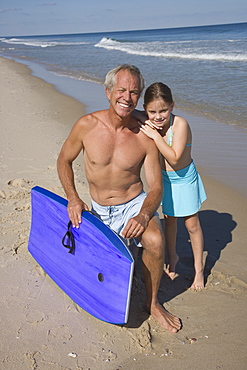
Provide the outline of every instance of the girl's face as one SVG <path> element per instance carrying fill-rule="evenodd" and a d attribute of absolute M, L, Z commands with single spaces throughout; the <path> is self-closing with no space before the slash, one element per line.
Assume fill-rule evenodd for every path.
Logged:
<path fill-rule="evenodd" d="M 174 103 L 168 103 L 166 102 L 162 99 L 158 99 L 147 104 L 145 107 L 146 112 L 150 121 L 154 124 L 162 129 L 165 125 L 167 123 L 169 123 L 170 119 L 170 113 L 171 113 L 173 109 Z"/>

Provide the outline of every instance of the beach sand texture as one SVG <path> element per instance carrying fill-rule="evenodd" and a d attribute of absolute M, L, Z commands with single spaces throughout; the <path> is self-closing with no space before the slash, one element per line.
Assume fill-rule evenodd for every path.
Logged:
<path fill-rule="evenodd" d="M 181 317 L 183 324 L 182 330 L 174 335 L 160 328 L 154 320 L 147 315 L 143 309 L 145 291 L 139 260 L 133 284 L 129 321 L 126 326 L 116 326 L 99 321 L 85 312 L 66 296 L 46 274 L 27 251 L 30 222 L 30 189 L 36 184 L 64 196 L 56 171 L 56 159 L 62 144 L 74 123 L 84 112 L 84 105 L 56 91 L 53 86 L 29 74 L 28 68 L 11 60 L 0 58 L 1 112 L 1 177 L 0 184 L 1 220 L 1 246 L 0 250 L 1 266 L 1 325 L 0 368 L 5 370 L 50 369 L 132 370 L 166 369 L 246 369 L 247 359 L 246 345 L 247 339 L 246 330 L 247 278 L 246 270 L 247 252 L 246 214 L 247 204 L 246 197 L 202 174 L 208 197 L 199 213 L 205 237 L 205 255 L 207 278 L 206 289 L 200 293 L 188 290 L 193 272 L 191 248 L 183 226 L 179 222 L 178 250 L 180 257 L 178 268 L 179 276 L 172 282 L 163 276 L 158 297 L 169 311 Z M 88 187 L 84 175 L 81 155 L 75 162 L 75 177 L 81 197 L 89 203 Z"/>

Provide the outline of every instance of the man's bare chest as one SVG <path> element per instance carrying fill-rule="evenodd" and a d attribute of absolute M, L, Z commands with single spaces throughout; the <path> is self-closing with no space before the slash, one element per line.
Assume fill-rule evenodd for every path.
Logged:
<path fill-rule="evenodd" d="M 100 168 L 111 165 L 111 166 L 119 168 L 126 170 L 130 169 L 130 170 L 137 166 L 142 162 L 145 155 L 144 149 L 139 141 L 135 135 L 109 135 L 104 134 L 100 135 L 97 135 L 91 138 L 90 142 L 87 142 L 84 148 L 84 158 L 88 165 Z"/>

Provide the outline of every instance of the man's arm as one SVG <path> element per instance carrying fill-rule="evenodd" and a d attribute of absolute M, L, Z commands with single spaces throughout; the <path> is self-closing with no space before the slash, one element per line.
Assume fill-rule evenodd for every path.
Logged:
<path fill-rule="evenodd" d="M 81 214 L 83 209 L 88 210 L 88 206 L 81 200 L 76 190 L 74 178 L 73 162 L 77 157 L 83 148 L 82 135 L 82 118 L 76 122 L 68 137 L 63 145 L 57 161 L 57 167 L 59 178 L 67 196 L 68 202 L 68 213 L 71 221 L 74 227 L 78 227 L 81 222 Z"/>
<path fill-rule="evenodd" d="M 131 219 L 129 221 L 122 233 L 122 236 L 126 238 L 131 238 L 139 236 L 145 231 L 151 218 L 158 208 L 160 204 L 162 197 L 162 181 L 161 170 L 158 151 L 156 147 L 152 141 L 149 141 L 147 148 L 147 152 L 144 163 L 145 175 L 148 188 L 148 194 L 144 201 L 141 209 L 138 215 Z"/>
<path fill-rule="evenodd" d="M 132 117 L 133 117 L 139 121 L 143 124 L 144 124 L 147 119 L 148 121 L 148 117 L 145 111 L 144 110 L 142 111 L 135 109 L 132 113 Z"/>

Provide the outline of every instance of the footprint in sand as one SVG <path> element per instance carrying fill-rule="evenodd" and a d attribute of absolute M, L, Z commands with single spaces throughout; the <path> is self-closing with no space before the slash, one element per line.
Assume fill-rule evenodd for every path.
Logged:
<path fill-rule="evenodd" d="M 8 185 L 15 187 L 22 188 L 30 189 L 34 184 L 32 181 L 27 180 L 19 178 L 11 180 L 8 181 Z"/>
<path fill-rule="evenodd" d="M 7 184 L 9 188 L 0 191 L 0 199 L 6 200 L 9 199 L 23 199 L 29 197 L 30 191 L 34 184 L 33 182 L 28 180 L 22 179 L 12 179 L 14 180 L 9 180 Z"/>
<path fill-rule="evenodd" d="M 71 333 L 70 332 L 68 327 L 64 325 L 62 325 L 59 327 L 53 328 L 48 331 L 48 340 L 54 341 L 60 341 L 64 343 L 68 342 L 73 337 Z"/>
<path fill-rule="evenodd" d="M 236 276 L 224 275 L 223 273 L 214 271 L 208 280 L 207 288 L 209 288 L 226 293 L 231 294 L 234 296 L 238 296 L 247 297 L 247 284 L 243 281 L 235 277 Z"/>
<path fill-rule="evenodd" d="M 39 311 L 35 311 L 31 312 L 27 314 L 26 315 L 26 321 L 29 323 L 33 324 L 37 324 L 43 321 L 47 318 L 45 314 Z"/>

